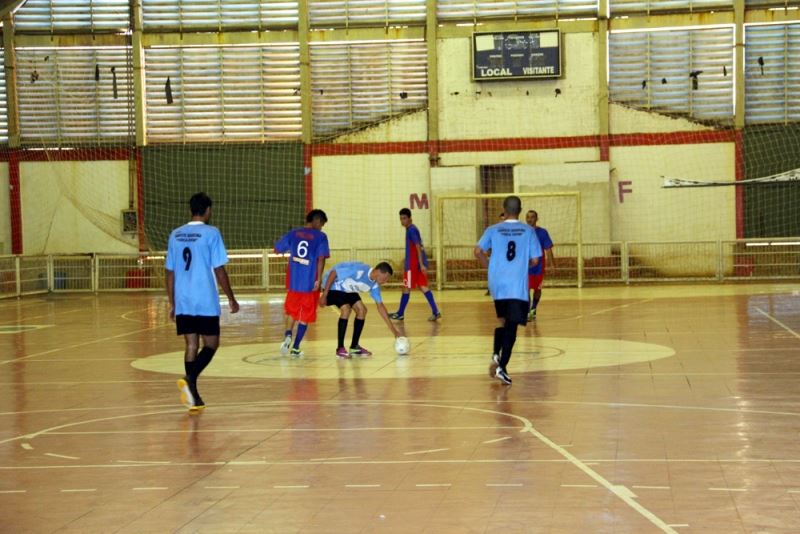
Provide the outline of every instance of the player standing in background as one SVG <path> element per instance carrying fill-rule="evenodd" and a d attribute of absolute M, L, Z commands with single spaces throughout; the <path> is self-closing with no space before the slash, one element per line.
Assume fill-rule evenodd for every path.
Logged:
<path fill-rule="evenodd" d="M 367 357 L 373 354 L 358 343 L 364 326 L 367 309 L 359 297 L 359 292 L 369 292 L 376 304 L 379 313 L 396 339 L 402 335 L 394 326 L 383 303 L 380 288 L 393 275 L 393 268 L 386 262 L 380 262 L 373 269 L 363 262 L 343 262 L 336 265 L 323 276 L 323 292 L 319 302 L 320 307 L 335 305 L 340 309 L 340 318 L 338 324 L 337 346 L 336 355 L 340 358 L 351 358 L 352 356 Z M 354 330 L 349 351 L 344 346 L 344 339 L 351 309 L 356 311 Z"/>
<path fill-rule="evenodd" d="M 183 335 L 185 340 L 184 377 L 177 381 L 183 403 L 193 412 L 206 407 L 197 390 L 197 379 L 211 361 L 219 345 L 220 324 L 219 317 L 221 313 L 217 283 L 221 286 L 228 299 L 231 313 L 238 313 L 239 305 L 234 296 L 224 265 L 228 262 L 227 253 L 219 230 L 208 224 L 211 214 L 212 200 L 203 192 L 192 195 L 189 202 L 192 218 L 190 222 L 174 230 L 169 236 L 166 263 L 166 287 L 170 308 L 169 317 L 176 322 L 178 335 Z M 203 347 L 198 353 L 200 336 L 203 341 Z"/>
<path fill-rule="evenodd" d="M 530 309 L 528 315 L 528 320 L 535 320 L 539 301 L 541 297 L 543 281 L 545 272 L 545 255 L 550 265 L 554 266 L 554 258 L 552 250 L 553 244 L 549 234 L 546 229 L 538 226 L 538 213 L 534 210 L 529 210 L 526 214 L 526 221 L 534 230 L 544 254 L 541 258 L 538 264 L 531 267 L 528 272 L 529 284 L 529 290 L 533 292 L 530 302 Z"/>
<path fill-rule="evenodd" d="M 288 290 L 284 306 L 286 327 L 284 340 L 280 348 L 280 353 L 300 357 L 303 353 L 299 347 L 309 324 L 316 321 L 320 284 L 325 262 L 330 255 L 327 235 L 320 230 L 327 222 L 327 217 L 323 210 L 315 209 L 306 214 L 306 226 L 291 230 L 279 239 L 275 246 L 275 251 L 279 253 L 289 253 L 286 285 Z M 293 345 L 292 338 L 295 323 L 299 323 Z"/>
<path fill-rule="evenodd" d="M 418 287 L 429 303 L 432 313 L 427 320 L 435 321 L 441 318 L 441 314 L 437 306 L 433 295 L 428 286 L 427 272 L 428 262 L 419 230 L 413 223 L 410 208 L 402 208 L 399 213 L 401 225 L 406 229 L 406 241 L 404 265 L 402 297 L 398 310 L 390 315 L 392 319 L 403 320 L 405 309 L 409 301 L 411 289 Z"/>
<path fill-rule="evenodd" d="M 488 265 L 488 279 L 490 292 L 494 301 L 498 325 L 495 330 L 492 360 L 490 366 L 490 374 L 509 386 L 512 382 L 506 371 L 516 339 L 517 326 L 526 324 L 528 308 L 528 267 L 537 263 L 542 253 L 539 243 L 532 228 L 518 220 L 521 209 L 521 199 L 516 196 L 509 196 L 503 201 L 505 220 L 486 229 L 474 250 L 474 254 L 485 269 Z"/>

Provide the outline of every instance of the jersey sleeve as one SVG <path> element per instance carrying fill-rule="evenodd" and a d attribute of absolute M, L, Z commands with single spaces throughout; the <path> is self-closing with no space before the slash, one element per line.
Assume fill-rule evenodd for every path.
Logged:
<path fill-rule="evenodd" d="M 420 233 L 418 229 L 414 225 L 408 229 L 407 236 L 409 242 L 415 245 L 421 245 L 422 242 Z"/>
<path fill-rule="evenodd" d="M 321 233 L 321 238 L 318 253 L 318 257 L 330 258 L 330 252 L 328 239 L 326 234 Z"/>
<path fill-rule="evenodd" d="M 491 248 L 491 243 L 492 227 L 487 228 L 480 239 L 477 244 L 478 247 L 485 252 L 488 252 Z"/>
<path fill-rule="evenodd" d="M 536 235 L 536 232 L 531 229 L 528 235 L 530 250 L 529 258 L 539 258 L 543 255 L 542 248 L 540 244 L 539 240 Z"/>
<path fill-rule="evenodd" d="M 378 304 L 382 303 L 382 297 L 381 293 L 380 286 L 376 285 L 376 286 L 372 288 L 369 292 L 370 295 L 377 305 Z"/>
<path fill-rule="evenodd" d="M 553 243 L 546 229 L 541 229 L 541 234 L 540 244 L 542 249 L 545 250 L 551 249 L 553 247 Z"/>
<path fill-rule="evenodd" d="M 290 252 L 291 248 L 291 237 L 292 233 L 290 232 L 283 236 L 277 241 L 275 245 L 274 250 L 279 253 L 285 253 Z"/>
<path fill-rule="evenodd" d="M 227 252 L 220 233 L 217 229 L 214 233 L 211 245 L 211 252 L 212 268 L 218 268 L 228 263 Z"/>
<path fill-rule="evenodd" d="M 165 263 L 165 268 L 171 271 L 175 271 L 176 261 L 176 247 L 171 234 L 168 241 L 168 246 L 166 258 Z"/>

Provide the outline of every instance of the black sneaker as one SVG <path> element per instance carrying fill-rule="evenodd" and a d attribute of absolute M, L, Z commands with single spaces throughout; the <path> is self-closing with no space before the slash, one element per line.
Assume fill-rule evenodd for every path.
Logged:
<path fill-rule="evenodd" d="M 404 315 L 394 312 L 389 315 L 390 319 L 394 320 L 403 321 L 404 319 Z"/>
<path fill-rule="evenodd" d="M 441 312 L 436 312 L 438 313 L 433 314 L 428 317 L 428 321 L 434 322 L 441 318 L 442 316 Z"/>
<path fill-rule="evenodd" d="M 495 377 L 496 375 L 496 371 L 499 366 L 500 363 L 498 354 L 493 354 L 491 360 L 491 362 L 489 368 L 489 376 L 491 377 Z"/>
<path fill-rule="evenodd" d="M 194 405 L 189 408 L 190 412 L 195 412 L 203 410 L 205 408 L 205 404 L 200 396 L 196 386 L 196 382 L 188 380 L 188 386 L 190 390 L 194 400 Z"/>
<path fill-rule="evenodd" d="M 508 375 L 504 368 L 498 366 L 495 372 L 495 377 L 501 381 L 505 384 L 510 385 L 512 384 L 512 379 Z"/>

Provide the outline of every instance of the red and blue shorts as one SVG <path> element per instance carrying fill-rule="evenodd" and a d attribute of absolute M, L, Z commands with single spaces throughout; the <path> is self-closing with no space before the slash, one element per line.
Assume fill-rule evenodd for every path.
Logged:
<path fill-rule="evenodd" d="M 284 306 L 285 313 L 297 321 L 304 323 L 312 323 L 316 321 L 320 294 L 319 291 L 305 292 L 298 292 L 289 290 L 287 294 Z"/>

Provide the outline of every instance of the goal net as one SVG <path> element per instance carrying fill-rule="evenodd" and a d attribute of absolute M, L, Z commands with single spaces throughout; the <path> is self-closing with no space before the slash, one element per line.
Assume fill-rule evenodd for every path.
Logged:
<path fill-rule="evenodd" d="M 444 195 L 437 197 L 434 222 L 436 241 L 436 262 L 437 284 L 439 288 L 470 288 L 485 287 L 487 280 L 487 274 L 474 257 L 473 252 L 476 244 L 487 227 L 500 222 L 503 200 L 508 194 L 474 194 Z M 513 193 L 523 201 L 520 220 L 524 221 L 527 211 L 532 210 L 537 212 L 540 226 L 547 230 L 554 244 L 555 265 L 546 265 L 545 285 L 583 285 L 583 272 L 581 194 L 578 190 L 547 193 Z"/>

